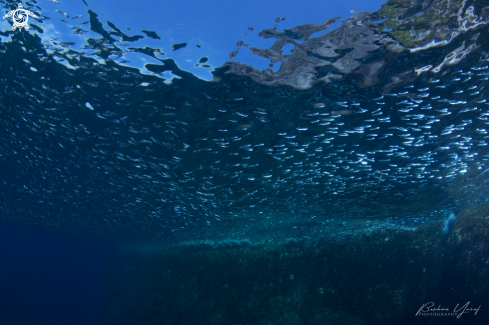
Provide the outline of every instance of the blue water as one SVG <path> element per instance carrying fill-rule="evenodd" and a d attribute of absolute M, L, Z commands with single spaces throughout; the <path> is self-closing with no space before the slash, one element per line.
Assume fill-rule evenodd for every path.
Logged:
<path fill-rule="evenodd" d="M 444 4 L 426 1 L 406 9 L 402 0 L 391 0 L 376 13 L 356 13 L 349 19 L 350 10 L 379 10 L 380 1 L 275 1 L 219 2 L 92 1 L 38 0 L 23 4 L 41 18 L 29 19 L 30 29 L 12 31 L 12 19 L 0 23 L 0 325 L 155 324 L 211 324 L 270 325 L 295 324 L 322 325 L 346 315 L 363 325 L 372 319 L 412 316 L 420 304 L 444 296 L 450 306 L 472 300 L 476 304 L 489 302 L 486 272 L 489 261 L 485 243 L 488 210 L 468 209 L 487 203 L 489 118 L 489 47 L 486 40 L 489 0 L 459 8 L 458 0 L 448 3 L 450 15 L 442 19 Z M 18 2 L 0 0 L 5 13 L 17 9 Z"/>
<path fill-rule="evenodd" d="M 73 325 L 98 324 L 102 310 L 102 292 L 104 287 L 105 273 L 107 267 L 115 250 L 115 246 L 99 241 L 91 241 L 79 239 L 72 239 L 37 230 L 14 225 L 0 221 L 0 324 L 7 319 L 14 319 L 17 324 L 21 324 L 54 325 Z"/>

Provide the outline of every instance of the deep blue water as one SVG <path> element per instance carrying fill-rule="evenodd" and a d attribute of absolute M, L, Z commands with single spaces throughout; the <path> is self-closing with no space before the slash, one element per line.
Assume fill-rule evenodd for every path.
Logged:
<path fill-rule="evenodd" d="M 0 221 L 0 321 L 9 317 L 24 324 L 53 325 L 62 325 L 71 324 L 75 325 L 94 324 L 99 324 L 102 308 L 102 294 L 106 273 L 106 268 L 115 250 L 115 246 L 103 242 L 69 238 L 34 229 L 23 227 Z"/>

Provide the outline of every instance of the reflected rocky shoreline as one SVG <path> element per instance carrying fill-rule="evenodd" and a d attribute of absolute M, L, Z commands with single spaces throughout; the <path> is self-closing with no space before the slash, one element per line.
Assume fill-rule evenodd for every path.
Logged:
<path fill-rule="evenodd" d="M 448 45 L 461 35 L 485 25 L 489 22 L 489 3 L 482 1 L 475 6 L 465 1 L 421 1 L 412 7 L 410 1 L 390 0 L 383 4 L 380 10 L 371 13 L 363 12 L 355 12 L 358 16 L 347 18 L 339 28 L 318 36 L 317 33 L 325 31 L 340 18 L 329 19 L 322 24 L 305 24 L 277 33 L 277 24 L 274 28 L 264 30 L 258 33 L 260 37 L 278 39 L 270 49 L 250 48 L 251 53 L 270 60 L 272 66 L 280 62 L 279 70 L 275 72 L 270 68 L 263 70 L 238 62 L 230 61 L 225 63 L 223 67 L 229 67 L 228 73 L 251 77 L 254 82 L 270 86 L 288 86 L 302 90 L 311 88 L 315 82 L 320 81 L 325 83 L 338 82 L 347 74 L 359 74 L 363 77 L 358 83 L 359 88 L 375 86 L 379 81 L 379 76 L 388 64 L 403 52 L 412 53 L 421 52 Z M 423 72 L 431 71 L 435 76 L 447 67 L 458 63 L 479 46 L 476 42 L 479 34 L 472 36 L 473 43 L 466 47 L 465 43 L 453 53 L 449 54 L 436 65 L 422 66 L 403 71 L 399 74 L 404 80 L 406 74 L 414 74 L 418 76 Z M 287 44 L 293 44 L 292 54 L 283 54 L 282 48 Z M 239 52 L 239 48 L 229 56 L 233 57 Z M 401 83 L 393 81 L 390 86 Z M 244 42 L 240 41 L 238 45 L 243 47 Z M 414 77 L 409 78 L 409 82 L 415 81 Z"/>

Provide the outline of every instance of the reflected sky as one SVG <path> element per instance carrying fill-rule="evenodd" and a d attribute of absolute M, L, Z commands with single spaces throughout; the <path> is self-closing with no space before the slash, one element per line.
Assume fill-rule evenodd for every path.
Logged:
<path fill-rule="evenodd" d="M 90 30 L 88 9 L 96 13 L 105 30 L 114 30 L 108 23 L 112 23 L 125 34 L 129 36 L 142 36 L 139 40 L 131 42 L 119 42 L 114 45 L 124 50 L 130 47 L 142 48 L 147 47 L 161 49 L 162 54 L 156 57 L 163 59 L 173 59 L 181 70 L 185 70 L 204 80 L 212 80 L 211 71 L 229 60 L 229 53 L 237 49 L 236 43 L 241 40 L 250 45 L 260 48 L 269 48 L 275 40 L 257 37 L 258 32 L 266 28 L 271 28 L 277 23 L 278 31 L 307 23 L 321 23 L 326 19 L 339 16 L 346 18 L 353 15 L 350 10 L 363 11 L 371 11 L 379 9 L 383 1 L 377 0 L 367 2 L 358 0 L 334 1 L 330 0 L 324 1 L 258 0 L 242 1 L 210 1 L 204 2 L 192 0 L 164 2 L 144 0 L 140 1 L 117 1 L 113 0 L 97 1 L 70 1 L 40 0 L 35 7 L 30 3 L 25 3 L 26 7 L 41 15 L 41 23 L 32 19 L 28 22 L 40 28 L 31 28 L 30 33 L 37 34 L 42 38 L 44 44 L 50 44 L 56 48 L 59 42 L 74 42 L 70 49 L 84 52 L 89 55 L 95 52 L 83 48 L 88 38 L 100 39 L 100 35 Z M 122 56 L 113 58 L 122 65 L 136 67 L 146 74 L 154 74 L 144 68 L 144 64 L 162 64 L 157 60 L 141 53 L 127 52 Z M 233 60 L 242 62 L 263 69 L 268 68 L 269 60 L 254 55 L 242 49 Z M 2 19 L 0 27 L 3 31 L 11 30 L 11 22 Z M 174 75 L 167 70 L 161 77 L 169 83 Z M 5 11 L 13 7 L 15 2 L 4 2 Z M 186 43 L 186 46 L 175 50 L 172 45 Z M 197 65 L 202 57 L 207 57 L 208 61 L 203 64 Z M 339 27 L 343 18 L 331 27 Z M 147 33 L 152 30 L 156 35 Z M 8 37 L 1 42 L 9 41 Z M 278 17 L 283 18 L 276 23 Z M 116 40 L 121 38 L 113 35 Z"/>

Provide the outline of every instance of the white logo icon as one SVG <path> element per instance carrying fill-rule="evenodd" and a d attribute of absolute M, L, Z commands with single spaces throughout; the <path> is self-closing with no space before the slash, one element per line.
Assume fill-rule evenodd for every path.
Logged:
<path fill-rule="evenodd" d="M 5 15 L 2 17 L 5 18 L 12 16 L 13 22 L 12 30 L 15 31 L 17 27 L 21 30 L 23 27 L 27 32 L 29 29 L 29 25 L 27 25 L 28 20 L 28 16 L 30 16 L 34 18 L 38 18 L 37 16 L 30 11 L 24 9 L 22 4 L 21 3 L 18 5 L 18 9 L 9 12 Z"/>

